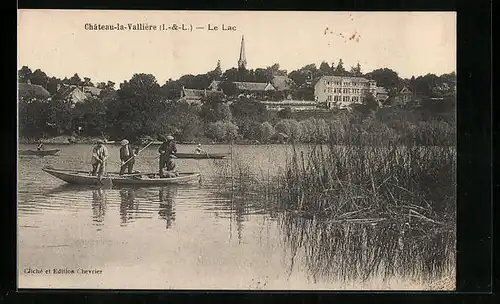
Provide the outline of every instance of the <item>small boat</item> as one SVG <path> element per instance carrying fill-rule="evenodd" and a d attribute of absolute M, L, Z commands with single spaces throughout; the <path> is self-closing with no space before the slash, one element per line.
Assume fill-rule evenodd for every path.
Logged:
<path fill-rule="evenodd" d="M 19 151 L 19 155 L 32 155 L 43 156 L 47 156 L 54 155 L 60 151 L 59 149 L 54 149 L 50 150 L 21 150 Z"/>
<path fill-rule="evenodd" d="M 149 186 L 175 184 L 183 184 L 199 179 L 200 173 L 180 173 L 178 177 L 166 178 L 160 178 L 158 173 L 153 172 L 149 173 L 143 173 L 125 174 L 121 176 L 117 173 L 109 173 L 100 179 L 96 176 L 90 175 L 88 171 L 57 169 L 50 167 L 45 167 L 41 169 L 47 173 L 70 184 L 93 185 L 136 185 Z"/>
<path fill-rule="evenodd" d="M 231 154 L 229 153 L 198 153 L 200 154 L 194 153 L 176 153 L 175 156 L 179 159 L 222 159 L 227 157 Z"/>

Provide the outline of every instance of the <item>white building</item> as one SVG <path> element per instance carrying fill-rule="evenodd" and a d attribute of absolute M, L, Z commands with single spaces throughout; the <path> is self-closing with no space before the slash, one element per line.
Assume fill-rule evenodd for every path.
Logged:
<path fill-rule="evenodd" d="M 327 76 L 324 76 L 319 79 L 314 88 L 315 101 L 319 103 L 326 104 L 328 108 L 336 107 L 345 108 L 354 103 L 362 103 L 368 94 L 370 94 L 376 98 L 377 89 L 376 82 L 362 77 Z"/>

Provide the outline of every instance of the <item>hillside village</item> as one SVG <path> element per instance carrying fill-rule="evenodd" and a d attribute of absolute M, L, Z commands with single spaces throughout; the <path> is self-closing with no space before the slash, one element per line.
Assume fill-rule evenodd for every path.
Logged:
<path fill-rule="evenodd" d="M 24 65 L 19 71 L 20 135 L 34 138 L 69 134 L 85 136 L 102 136 L 114 138 L 172 133 L 183 139 L 206 138 L 217 141 L 227 141 L 236 138 L 248 140 L 270 141 L 278 133 L 282 138 L 293 138 L 308 141 L 310 137 L 296 135 L 312 133 L 311 124 L 329 124 L 333 126 L 346 119 L 349 126 L 373 129 L 372 117 L 376 117 L 383 129 L 392 128 L 402 136 L 401 125 L 421 124 L 425 121 L 446 121 L 447 125 L 453 123 L 456 88 L 456 76 L 454 72 L 438 76 L 433 74 L 403 79 L 392 69 L 382 68 L 363 74 L 359 63 L 347 71 L 341 58 L 337 64 L 324 62 L 317 68 L 314 63 L 290 72 L 280 69 L 279 63 L 266 68 L 248 69 L 244 40 L 242 36 L 237 66 L 223 72 L 218 61 L 215 69 L 204 74 L 183 76 L 176 80 L 170 79 L 161 86 L 152 74 L 134 74 L 131 79 L 119 84 L 119 88 L 111 81 L 93 84 L 90 78 L 80 78 L 78 74 L 62 79 L 47 76 L 40 68 L 34 71 Z"/>
<path fill-rule="evenodd" d="M 417 102 L 422 99 L 422 94 L 418 94 L 411 89 L 411 81 L 403 81 L 392 87 L 382 85 L 370 74 L 355 76 L 357 72 L 351 73 L 339 71 L 339 65 L 336 71 L 332 66 L 330 74 L 317 76 L 313 79 L 310 71 L 306 82 L 299 85 L 287 75 L 276 69 L 272 73 L 266 82 L 232 81 L 236 78 L 246 78 L 238 75 L 232 79 L 225 79 L 215 76 L 205 88 L 197 88 L 184 85 L 178 89 L 176 101 L 184 101 L 190 104 L 201 104 L 203 99 L 208 97 L 224 99 L 230 102 L 233 98 L 242 97 L 255 99 L 265 106 L 269 110 L 279 111 L 289 107 L 292 111 L 327 111 L 334 108 L 341 109 L 351 109 L 352 104 L 361 104 L 370 96 L 374 98 L 380 107 L 387 107 Z M 73 105 L 84 101 L 90 97 L 99 97 L 104 89 L 110 89 L 109 84 L 100 83 L 97 87 L 90 83 L 89 78 L 76 84 L 69 81 L 58 83 L 51 94 L 42 84 L 32 84 L 30 80 L 19 84 L 19 98 L 44 98 L 65 100 Z M 433 96 L 424 96 L 437 99 L 456 94 L 456 78 L 451 73 L 448 79 L 436 81 L 432 84 L 431 91 Z M 242 36 L 239 56 L 237 74 L 241 75 L 248 71 L 245 50 L 245 42 Z M 308 89 L 314 93 L 303 96 L 297 93 Z M 229 85 L 234 85 L 234 89 L 224 89 Z M 358 73 L 360 68 L 358 63 Z"/>

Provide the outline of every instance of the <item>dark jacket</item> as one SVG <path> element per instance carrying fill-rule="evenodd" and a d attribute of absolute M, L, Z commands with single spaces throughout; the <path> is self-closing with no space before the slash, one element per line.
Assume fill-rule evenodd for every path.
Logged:
<path fill-rule="evenodd" d="M 120 158 L 122 161 L 126 161 L 133 156 L 134 153 L 138 154 L 137 153 L 137 149 L 135 149 L 130 145 L 125 145 L 127 146 L 122 146 L 120 149 Z"/>
<path fill-rule="evenodd" d="M 161 155 L 164 157 L 168 157 L 173 154 L 177 153 L 177 149 L 175 144 L 176 143 L 172 141 L 170 142 L 163 142 L 159 148 L 159 152 L 160 154 L 163 150 L 165 153 Z"/>

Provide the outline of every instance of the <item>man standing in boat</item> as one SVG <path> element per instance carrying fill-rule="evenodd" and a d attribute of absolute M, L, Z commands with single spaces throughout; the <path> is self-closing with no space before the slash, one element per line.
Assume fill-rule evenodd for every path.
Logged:
<path fill-rule="evenodd" d="M 175 145 L 174 138 L 170 135 L 166 137 L 164 141 L 159 148 L 160 157 L 159 158 L 159 172 L 161 176 L 162 174 L 163 168 L 164 168 L 170 163 L 172 163 L 172 157 L 173 155 L 174 157 L 177 152 L 176 143 Z"/>
<path fill-rule="evenodd" d="M 127 170 L 129 175 L 133 173 L 133 168 L 135 161 L 135 157 L 137 154 L 137 149 L 134 150 L 129 143 L 130 142 L 126 139 L 125 139 L 121 141 L 120 155 L 121 165 L 120 171 L 120 175 L 124 174 L 126 169 Z"/>
<path fill-rule="evenodd" d="M 98 175 L 99 178 L 102 178 L 103 173 L 104 175 L 106 165 L 106 161 L 109 155 L 107 148 L 104 145 L 104 141 L 100 139 L 99 139 L 93 149 L 92 158 L 92 168 L 93 166 L 92 175 L 94 176 Z"/>

